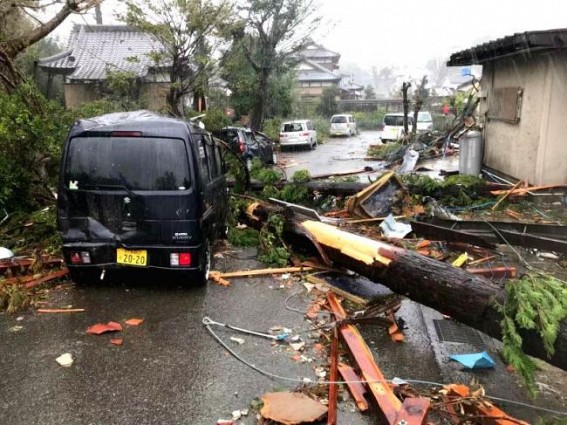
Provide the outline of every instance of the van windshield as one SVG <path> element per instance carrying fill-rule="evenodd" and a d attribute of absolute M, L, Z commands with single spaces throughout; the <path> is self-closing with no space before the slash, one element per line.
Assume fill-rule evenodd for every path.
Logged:
<path fill-rule="evenodd" d="M 190 185 L 190 176 L 187 153 L 182 139 L 149 138 L 139 137 L 77 137 L 70 140 L 66 161 L 64 180 L 66 187 L 78 189 L 94 186 L 124 188 L 131 190 L 153 191 L 182 190 L 188 189 Z"/>
<path fill-rule="evenodd" d="M 347 123 L 347 119 L 346 116 L 335 116 L 331 118 L 331 123 Z"/>
<path fill-rule="evenodd" d="M 384 118 L 384 125 L 389 126 L 403 126 L 403 116 L 395 115 L 386 115 Z M 408 125 L 411 125 L 413 121 L 413 117 L 412 116 L 408 116 Z"/>
<path fill-rule="evenodd" d="M 418 119 L 417 117 L 418 122 L 430 122 L 432 121 L 432 117 L 430 113 L 428 112 L 418 112 Z"/>

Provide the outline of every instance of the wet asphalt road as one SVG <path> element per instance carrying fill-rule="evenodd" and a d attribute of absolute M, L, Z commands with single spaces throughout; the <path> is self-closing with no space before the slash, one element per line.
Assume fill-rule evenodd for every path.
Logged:
<path fill-rule="evenodd" d="M 262 331 L 274 326 L 283 326 L 297 330 L 305 329 L 307 324 L 302 315 L 285 307 L 306 311 L 310 298 L 295 281 L 266 277 L 233 280 L 229 289 L 211 283 L 205 288 L 172 286 L 158 277 L 142 278 L 137 283 L 80 287 L 70 283 L 51 289 L 46 295 L 44 306 L 86 308 L 86 313 L 62 315 L 41 315 L 31 311 L 15 316 L 0 314 L 0 424 L 214 424 L 220 418 L 229 419 L 232 411 L 247 408 L 254 399 L 269 391 L 295 388 L 304 376 L 315 381 L 314 366 L 327 364 L 313 349 L 314 340 L 303 334 L 307 344 L 306 354 L 313 362 L 300 364 L 290 359 L 295 353 L 285 344 L 272 345 L 270 340 L 241 334 L 222 328 L 216 330 L 219 336 L 242 357 L 280 378 L 266 377 L 237 361 L 209 335 L 201 322 L 204 316 L 237 326 Z M 438 382 L 468 382 L 474 377 L 479 378 L 490 394 L 523 401 L 527 400 L 497 357 L 496 342 L 480 337 L 481 347 L 439 341 L 433 323 L 441 318 L 439 313 L 405 299 L 399 313 L 407 323 L 405 344 L 393 344 L 382 328 L 365 326 L 363 333 L 386 376 Z M 377 141 L 378 135 L 370 132 L 351 139 L 335 139 L 311 152 L 282 153 L 288 163 L 297 162 L 300 169 L 309 166 L 311 174 L 361 168 L 369 163 L 364 160 L 366 144 Z M 447 358 L 450 353 L 465 352 L 485 347 L 497 362 L 497 369 L 468 373 Z M 256 250 L 230 250 L 220 247 L 214 268 L 225 271 L 261 267 L 254 258 Z M 142 317 L 145 321 L 140 327 L 125 327 L 120 335 L 124 340 L 123 346 L 112 346 L 109 334 L 95 336 L 84 333 L 87 327 L 97 322 L 118 321 L 122 323 L 131 317 Z M 357 425 L 374 423 L 371 417 L 357 413 L 351 400 L 347 398 L 340 406 L 339 423 Z M 59 366 L 54 359 L 66 352 L 73 354 L 75 362 L 69 369 Z M 529 410 L 505 406 L 508 412 L 531 421 L 534 417 Z M 557 407 L 562 401 L 559 395 L 545 394 L 542 403 Z M 253 424 L 257 421 L 251 414 L 238 423 Z M 244 338 L 243 346 L 230 340 L 231 336 Z"/>

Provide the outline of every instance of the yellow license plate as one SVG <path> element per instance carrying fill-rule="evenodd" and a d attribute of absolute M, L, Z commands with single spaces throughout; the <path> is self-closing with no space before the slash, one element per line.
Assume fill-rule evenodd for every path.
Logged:
<path fill-rule="evenodd" d="M 147 266 L 147 250 L 128 250 L 121 248 L 117 248 L 117 263 L 125 265 L 138 266 L 142 267 Z"/>

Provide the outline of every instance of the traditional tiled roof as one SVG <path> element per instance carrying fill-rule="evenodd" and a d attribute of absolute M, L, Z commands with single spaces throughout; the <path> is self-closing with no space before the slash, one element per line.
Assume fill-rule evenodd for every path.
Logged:
<path fill-rule="evenodd" d="M 151 35 L 124 25 L 75 25 L 71 33 L 67 50 L 56 55 L 38 60 L 38 65 L 43 68 L 66 74 L 68 79 L 77 80 L 106 80 L 107 70 L 116 71 L 132 72 L 138 77 L 143 77 L 147 75 L 149 69 L 159 67 L 150 57 L 150 53 L 163 50 L 163 46 Z"/>
<path fill-rule="evenodd" d="M 340 57 L 339 53 L 326 49 L 322 45 L 314 43 L 307 48 L 303 50 L 300 54 L 304 57 L 311 60 L 327 58 L 336 58 L 337 62 Z"/>
<path fill-rule="evenodd" d="M 516 56 L 520 55 L 529 56 L 535 53 L 547 51 L 561 50 L 567 48 L 567 28 L 542 31 L 533 31 L 515 34 L 498 39 L 452 54 L 447 64 L 449 66 L 455 66 L 486 63 L 506 57 Z"/>
<path fill-rule="evenodd" d="M 337 83 L 341 80 L 341 76 L 334 72 L 329 70 L 323 66 L 313 61 L 307 59 L 303 59 L 300 61 L 312 68 L 310 69 L 297 69 L 297 80 L 300 82 L 311 82 L 315 81 L 326 82 L 333 82 Z"/>

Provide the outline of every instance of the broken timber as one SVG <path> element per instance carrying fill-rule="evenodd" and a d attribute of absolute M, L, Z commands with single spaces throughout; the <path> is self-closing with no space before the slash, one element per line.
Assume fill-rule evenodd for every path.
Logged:
<path fill-rule="evenodd" d="M 289 215 L 287 210 L 286 219 L 286 232 L 295 232 L 296 236 L 307 232 L 311 235 L 309 240 L 333 262 L 335 267 L 342 266 L 385 286 L 395 292 L 452 317 L 456 320 L 479 330 L 497 339 L 502 339 L 500 323 L 503 317 L 496 307 L 494 302 L 504 303 L 505 293 L 502 287 L 480 276 L 473 275 L 467 271 L 419 254 L 378 241 L 343 231 L 325 223 L 307 220 L 296 214 Z M 555 354 L 549 358 L 540 337 L 534 331 L 521 331 L 524 352 L 563 369 L 567 371 L 567 321 L 562 321 L 555 345 Z M 253 216 L 266 217 L 269 211 L 275 211 L 274 206 L 258 203 Z M 300 227 L 302 233 L 295 231 Z"/>

